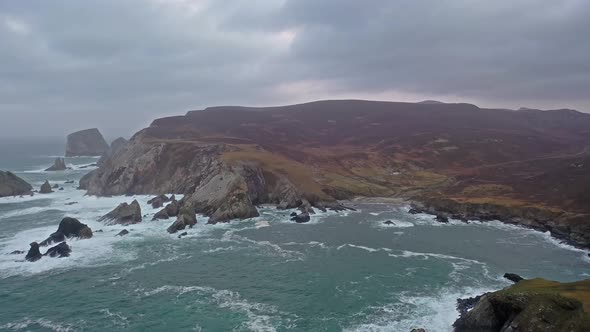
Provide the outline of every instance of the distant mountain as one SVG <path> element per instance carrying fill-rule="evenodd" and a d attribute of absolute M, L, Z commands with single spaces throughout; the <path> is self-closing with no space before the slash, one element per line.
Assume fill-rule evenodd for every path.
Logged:
<path fill-rule="evenodd" d="M 590 248 L 590 191 L 586 189 L 590 180 L 590 115 L 568 110 L 518 112 L 487 109 L 468 104 L 378 102 L 356 100 L 333 100 L 278 107 L 214 107 L 156 120 L 147 128 L 139 132 L 109 162 L 83 179 L 80 184 L 95 195 L 179 193 L 185 194 L 184 204 L 210 217 L 210 223 L 257 215 L 256 206 L 260 204 L 276 204 L 281 208 L 306 207 L 334 207 L 338 200 L 362 196 L 391 196 L 411 199 L 422 211 L 459 219 L 498 219 L 546 231 L 577 246 Z"/>
<path fill-rule="evenodd" d="M 445 103 L 440 101 L 434 100 L 423 100 L 425 101 L 417 102 L 417 104 L 431 104 L 429 105 L 438 104 L 445 104 Z"/>

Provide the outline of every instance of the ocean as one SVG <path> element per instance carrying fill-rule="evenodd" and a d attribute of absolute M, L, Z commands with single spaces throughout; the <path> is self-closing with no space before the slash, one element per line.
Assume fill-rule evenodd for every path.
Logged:
<path fill-rule="evenodd" d="M 198 215 L 198 224 L 182 239 L 165 231 L 172 221 L 151 221 L 151 216 L 158 211 L 147 204 L 151 196 L 92 197 L 77 189 L 77 181 L 93 167 L 83 167 L 96 162 L 97 158 L 65 158 L 71 170 L 50 173 L 44 171 L 65 149 L 62 141 L 24 142 L 2 140 L 0 144 L 0 169 L 13 171 L 38 189 L 46 179 L 64 188 L 51 194 L 22 197 L 0 198 L 0 331 L 409 331 L 413 328 L 424 328 L 428 331 L 452 331 L 451 325 L 457 317 L 456 299 L 502 288 L 511 284 L 501 276 L 506 272 L 517 273 L 526 278 L 541 277 L 564 282 L 590 278 L 590 262 L 586 252 L 559 243 L 546 234 L 496 222 L 467 224 L 457 221 L 442 225 L 428 215 L 411 215 L 404 204 L 350 202 L 358 211 L 318 213 L 306 225 L 289 222 L 290 211 L 279 211 L 271 206 L 260 207 L 261 216 L 249 220 L 206 226 L 206 218 Z M 68 241 L 73 253 L 67 258 L 44 258 L 37 262 L 26 262 L 23 255 L 9 255 L 13 250 L 28 250 L 30 242 L 43 240 L 54 231 L 64 216 L 76 217 L 95 231 L 93 239 Z M 131 226 L 107 226 L 96 220 L 120 204 L 135 199 L 140 202 L 145 221 Z M 124 227 L 131 232 L 126 237 L 114 237 Z M 387 220 L 394 221 L 393 225 L 382 224 Z"/>

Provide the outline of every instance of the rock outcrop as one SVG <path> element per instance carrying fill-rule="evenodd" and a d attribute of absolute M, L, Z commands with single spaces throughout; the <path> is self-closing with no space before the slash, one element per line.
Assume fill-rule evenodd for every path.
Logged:
<path fill-rule="evenodd" d="M 110 146 L 108 150 L 103 154 L 102 154 L 97 163 L 98 166 L 100 166 L 107 162 L 108 159 L 115 154 L 120 150 L 127 144 L 127 140 L 122 137 L 120 137 L 112 141 Z"/>
<path fill-rule="evenodd" d="M 66 153 L 66 157 L 81 156 L 101 156 L 110 148 L 104 138 L 98 129 L 93 128 L 75 132 L 70 134 L 67 136 Z"/>
<path fill-rule="evenodd" d="M 87 239 L 93 237 L 93 232 L 87 225 L 82 223 L 78 220 L 74 218 L 68 217 L 64 217 L 61 221 L 56 232 L 52 233 L 49 237 L 40 243 L 38 244 L 41 246 L 45 246 L 64 241 L 69 238 L 75 237 L 81 239 Z"/>
<path fill-rule="evenodd" d="M 52 187 L 48 180 L 46 180 L 42 185 L 40 188 L 39 193 L 44 194 L 52 193 L 53 192 Z"/>
<path fill-rule="evenodd" d="M 99 221 L 104 221 L 108 224 L 115 224 L 126 225 L 138 223 L 142 221 L 141 208 L 137 200 L 133 200 L 131 204 L 125 203 L 127 202 L 122 203 L 113 210 L 104 216 L 99 219 Z"/>
<path fill-rule="evenodd" d="M 291 216 L 291 221 L 295 221 L 297 223 L 306 223 L 310 221 L 311 219 L 310 215 L 306 213 L 301 213 L 297 215 L 292 217 Z"/>
<path fill-rule="evenodd" d="M 578 282 L 564 284 L 540 279 L 522 280 L 514 285 L 503 290 L 485 294 L 475 299 L 476 302 L 471 310 L 462 310 L 460 318 L 453 325 L 456 332 L 471 332 L 475 331 L 488 332 L 547 331 L 590 331 L 590 313 L 585 311 L 584 307 L 590 305 L 590 279 Z"/>
<path fill-rule="evenodd" d="M 513 281 L 511 282 L 517 283 L 523 280 L 525 280 L 524 278 L 517 274 L 511 273 L 505 273 L 503 277 L 508 280 Z"/>
<path fill-rule="evenodd" d="M 151 199 L 147 202 L 148 204 L 152 205 L 153 208 L 160 208 L 162 207 L 164 203 L 169 202 L 171 199 L 167 197 L 168 196 L 161 194 L 163 195 L 159 195 Z"/>
<path fill-rule="evenodd" d="M 49 248 L 43 256 L 57 257 L 58 258 L 69 257 L 72 250 L 71 249 L 69 245 L 65 242 L 62 242 L 57 245 L 53 247 Z"/>
<path fill-rule="evenodd" d="M 60 171 L 65 170 L 67 169 L 64 158 L 57 157 L 55 160 L 53 165 L 45 170 L 46 171 Z"/>
<path fill-rule="evenodd" d="M 32 193 L 33 187 L 28 183 L 22 179 L 12 173 L 8 171 L 0 171 L 0 197 L 13 196 L 25 195 L 29 195 Z"/>
<path fill-rule="evenodd" d="M 34 262 L 42 258 L 42 256 L 39 249 L 39 245 L 37 242 L 33 242 L 30 244 L 30 248 L 25 258 L 27 261 Z"/>
<path fill-rule="evenodd" d="M 114 236 L 119 236 L 121 237 L 126 235 L 130 233 L 129 232 L 127 229 L 124 229 L 122 230 Z"/>
<path fill-rule="evenodd" d="M 170 217 L 174 217 L 178 216 L 180 209 L 180 202 L 173 200 L 162 209 L 155 214 L 153 218 L 153 220 L 162 219 L 169 219 Z"/>
<path fill-rule="evenodd" d="M 168 227 L 167 231 L 172 234 L 178 231 L 183 230 L 187 227 L 193 227 L 197 222 L 196 215 L 193 209 L 188 207 L 181 208 L 176 221 Z"/>

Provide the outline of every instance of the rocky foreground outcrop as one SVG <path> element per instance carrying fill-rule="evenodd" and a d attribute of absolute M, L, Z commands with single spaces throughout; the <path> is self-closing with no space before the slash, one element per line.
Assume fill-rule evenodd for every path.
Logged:
<path fill-rule="evenodd" d="M 103 136 L 97 128 L 93 128 L 75 132 L 68 135 L 67 137 L 66 152 L 65 157 L 83 156 L 100 156 L 108 151 L 109 147 Z"/>
<path fill-rule="evenodd" d="M 507 332 L 544 331 L 549 332 L 574 331 L 590 331 L 590 279 L 571 283 L 562 283 L 540 279 L 521 280 L 511 287 L 495 292 L 485 294 L 481 297 L 475 298 L 473 308 L 469 310 L 461 310 L 461 317 L 453 324 L 455 332 Z"/>
<path fill-rule="evenodd" d="M 25 195 L 29 195 L 32 193 L 33 187 L 28 183 L 22 179 L 12 173 L 8 171 L 0 171 L 0 197 L 13 196 Z"/>
<path fill-rule="evenodd" d="M 41 246 L 45 246 L 65 241 L 67 239 L 75 237 L 81 239 L 88 239 L 92 237 L 93 233 L 91 229 L 87 225 L 82 223 L 77 219 L 69 217 L 64 217 L 61 221 L 56 232 L 52 233 L 48 238 L 38 244 Z"/>
<path fill-rule="evenodd" d="M 44 170 L 47 171 L 59 171 L 66 170 L 67 168 L 64 158 L 57 157 L 55 160 L 53 165 L 46 169 Z"/>

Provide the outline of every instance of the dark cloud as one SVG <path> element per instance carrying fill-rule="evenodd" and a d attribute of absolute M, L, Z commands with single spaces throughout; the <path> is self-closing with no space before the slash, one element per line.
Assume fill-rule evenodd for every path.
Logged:
<path fill-rule="evenodd" d="M 149 0 L 39 1 L 0 1 L 0 125 L 2 136 L 33 132 L 39 135 L 58 135 L 81 127 L 98 126 L 110 135 L 128 134 L 146 125 L 155 117 L 212 105 L 227 104 L 268 105 L 327 98 L 430 99 L 463 100 L 491 107 L 568 107 L 590 110 L 590 98 L 587 93 L 590 82 L 590 22 L 590 2 L 583 0 L 546 1 L 527 0 L 495 1 L 454 0 L 450 1 L 380 0 L 294 0 L 278 1 Z"/>

